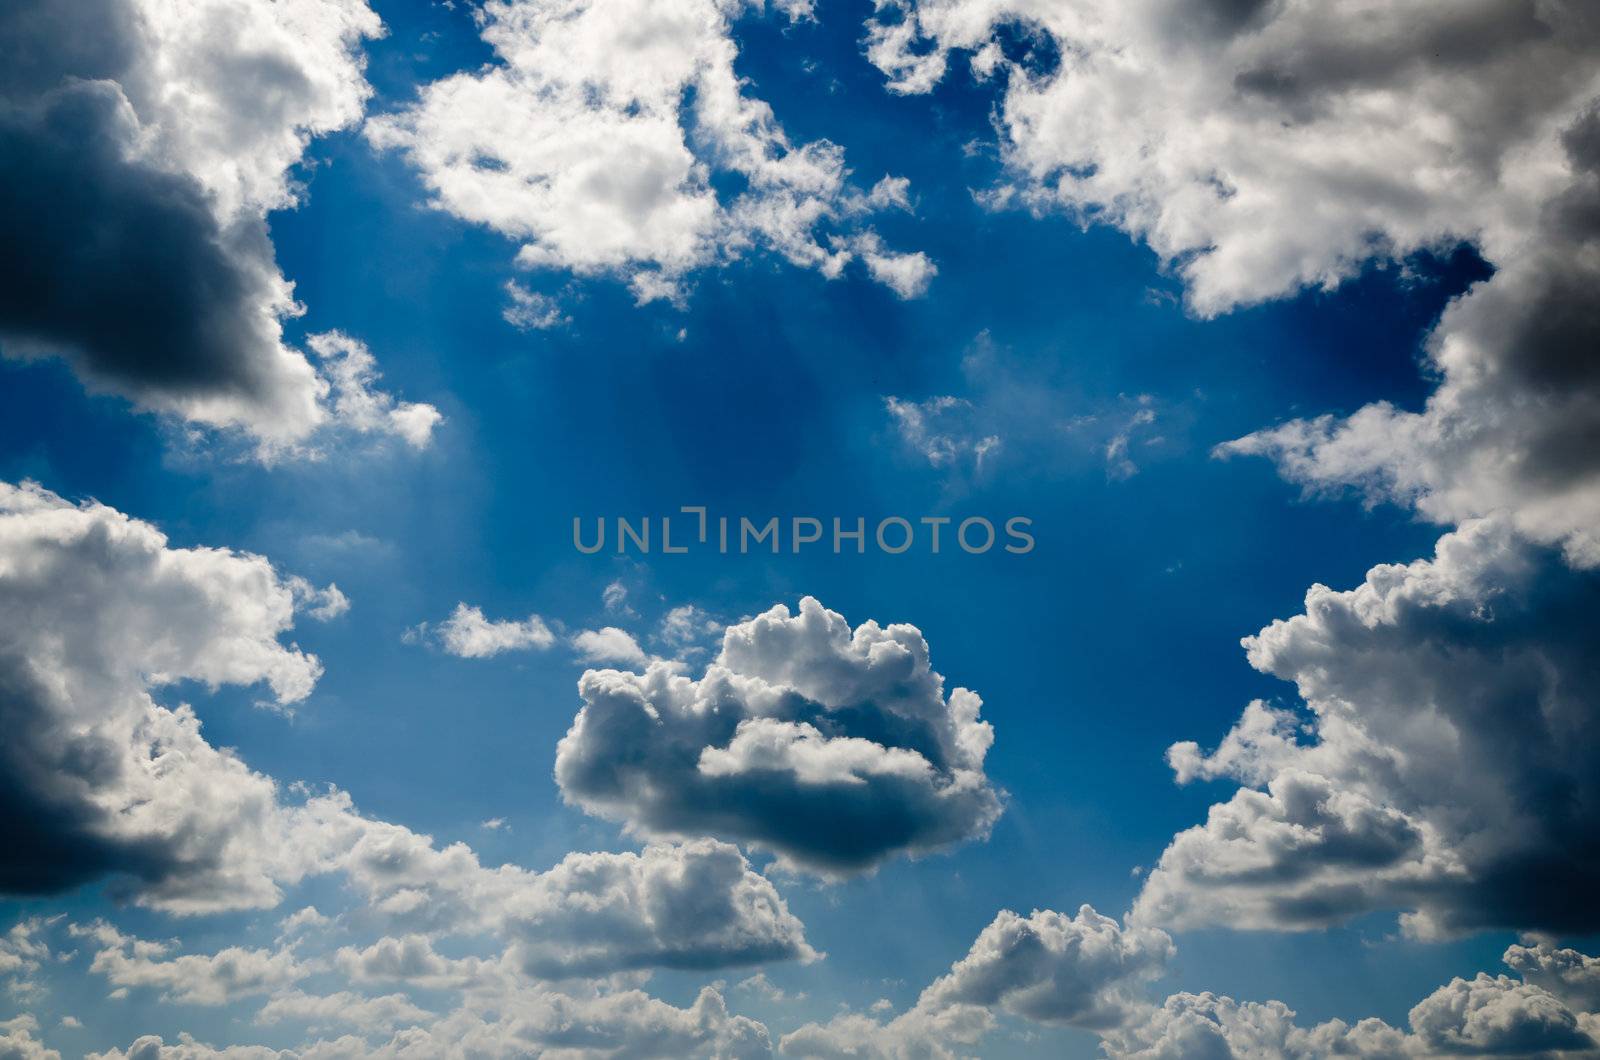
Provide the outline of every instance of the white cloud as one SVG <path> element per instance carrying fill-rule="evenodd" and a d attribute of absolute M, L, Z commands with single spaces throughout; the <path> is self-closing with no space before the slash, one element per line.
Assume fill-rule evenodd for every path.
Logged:
<path fill-rule="evenodd" d="M 11 691 L 0 700 L 5 729 L 6 809 L 9 842 L 28 856 L 8 859 L 3 881 L 9 889 L 51 890 L 117 871 L 134 874 L 138 901 L 180 909 L 268 905 L 278 899 L 268 866 L 283 826 L 272 781 L 247 769 L 234 754 L 207 745 L 191 708 L 159 706 L 151 692 L 184 679 L 209 685 L 265 683 L 281 705 L 305 699 L 321 672 L 319 660 L 278 640 L 291 626 L 297 603 L 294 593 L 263 558 L 216 549 L 173 549 L 154 527 L 92 502 L 77 507 L 36 486 L 0 486 L 0 602 L 7 616 L 0 642 L 0 678 Z"/>
<path fill-rule="evenodd" d="M 160 991 L 163 1000 L 186 1004 L 216 1006 L 250 995 L 268 993 L 306 977 L 313 971 L 288 949 L 270 950 L 227 947 L 213 954 L 188 954 L 168 956 L 168 945 L 124 936 L 103 922 L 82 929 L 74 925 L 73 935 L 92 937 L 104 947 L 95 952 L 89 971 L 103 976 L 118 989 L 146 988 Z"/>
<path fill-rule="evenodd" d="M 274 782 L 204 741 L 192 710 L 161 707 L 150 693 L 175 681 L 266 683 L 286 702 L 304 698 L 321 672 L 316 659 L 278 643 L 293 617 L 297 597 L 264 559 L 217 549 L 173 549 L 153 527 L 96 504 L 74 506 L 35 486 L 0 488 L 0 680 L 12 693 L 0 698 L 7 775 L 5 888 L 35 893 L 64 890 L 107 875 L 135 902 L 178 913 L 271 907 L 282 888 L 311 876 L 337 874 L 364 905 L 360 923 L 497 941 L 502 978 L 564 979 L 670 967 L 706 968 L 815 957 L 798 922 L 769 881 L 754 871 L 736 848 L 709 839 L 634 853 L 572 854 L 544 873 L 509 865 L 487 868 L 466 844 L 444 846 L 401 826 L 362 817 L 342 791 L 285 802 Z M 90 967 L 120 990 L 150 988 L 183 1003 L 216 1004 L 293 985 L 314 970 L 302 935 L 327 919 L 305 908 L 279 925 L 294 941 L 270 950 L 231 946 L 211 954 L 173 954 L 165 944 L 136 940 L 103 923 L 77 929 L 99 946 Z M 9 970 L 23 971 L 44 952 L 26 924 L 0 942 Z"/>
<path fill-rule="evenodd" d="M 965 399 L 947 395 L 931 397 L 919 403 L 891 396 L 884 397 L 884 403 L 903 443 L 924 458 L 932 467 L 948 469 L 971 463 L 973 475 L 982 475 L 986 458 L 1000 449 L 1003 443 L 999 434 L 983 434 L 975 424 L 976 412 L 971 402 Z"/>
<path fill-rule="evenodd" d="M 257 1014 L 257 1023 L 269 1024 L 286 1021 L 302 1024 L 313 1032 L 340 1025 L 348 1025 L 364 1032 L 392 1031 L 395 1027 L 414 1025 L 428 1020 L 433 1014 L 415 1005 L 403 994 L 369 996 L 343 991 L 327 995 L 313 995 L 298 991 L 288 991 L 271 998 Z"/>
<path fill-rule="evenodd" d="M 1503 961 L 1521 976 L 1524 981 L 1548 991 L 1577 1012 L 1600 1012 L 1600 958 L 1592 957 L 1569 948 L 1558 948 L 1547 941 L 1537 941 L 1530 944 L 1512 945 L 1504 954 Z"/>
<path fill-rule="evenodd" d="M 723 626 L 702 609 L 692 604 L 685 604 L 671 609 L 663 616 L 657 634 L 661 641 L 672 647 L 682 650 L 688 648 L 709 637 L 720 637 Z"/>
<path fill-rule="evenodd" d="M 844 1013 L 825 1024 L 809 1024 L 782 1038 L 781 1050 L 787 1056 L 898 1058 L 962 1056 L 995 1026 L 995 1016 L 1003 1013 L 1046 1024 L 1104 1030 L 1116 1029 L 1142 1016 L 1150 1006 L 1139 997 L 1138 987 L 1163 973 L 1174 947 L 1161 930 L 1123 926 L 1084 905 L 1075 917 L 1044 909 L 1026 917 L 1004 910 L 978 936 L 967 955 L 925 989 L 912 1008 L 885 1022 L 859 1013 Z"/>
<path fill-rule="evenodd" d="M 631 609 L 627 603 L 628 595 L 628 588 L 619 578 L 607 584 L 602 593 L 602 602 L 606 611 L 613 612 L 631 613 Z"/>
<path fill-rule="evenodd" d="M 951 49 L 979 52 L 1012 26 L 1049 39 L 1060 61 L 1046 67 L 987 51 L 986 58 L 1004 78 L 998 125 L 1014 182 L 1004 192 L 1037 207 L 1056 206 L 1118 226 L 1149 243 L 1187 282 L 1193 308 L 1207 314 L 1346 278 L 1372 257 L 1393 257 L 1463 239 L 1482 239 L 1492 252 L 1519 243 L 1542 202 L 1564 183 L 1557 134 L 1600 89 L 1593 62 L 1598 31 L 1579 4 L 1557 2 L 1533 8 L 1481 2 L 1445 6 L 1112 0 L 1072 4 L 1016 0 L 914 0 L 884 4 L 869 25 L 869 55 L 899 92 L 926 92 L 943 76 Z"/>
<path fill-rule="evenodd" d="M 1331 288 L 1366 265 L 1471 242 L 1497 271 L 1448 308 L 1426 344 L 1436 389 L 1421 412 L 1375 402 L 1353 415 L 1296 420 L 1222 446 L 1218 453 L 1269 455 L 1289 478 L 1316 492 L 1346 490 L 1407 505 L 1444 526 L 1507 510 L 1525 535 L 1562 546 L 1576 565 L 1600 566 L 1600 447 L 1600 378 L 1592 352 L 1600 340 L 1592 293 L 1600 279 L 1600 25 L 1581 0 L 1511 5 L 1484 0 L 1445 5 L 1147 0 L 891 0 L 869 21 L 869 55 L 899 92 L 927 92 L 945 75 L 952 50 L 972 53 L 975 72 L 1004 78 L 998 122 L 1009 182 L 987 195 L 990 203 L 1064 209 L 1083 219 L 1113 224 L 1147 243 L 1185 282 L 1190 309 L 1207 316 L 1311 287 Z M 1007 28 L 1048 46 L 1030 60 L 1000 46 Z"/>
<path fill-rule="evenodd" d="M 515 281 L 507 281 L 504 288 L 509 300 L 502 312 L 502 318 L 518 330 L 547 330 L 560 327 L 570 322 L 557 299 L 531 290 Z"/>
<path fill-rule="evenodd" d="M 332 918 L 327 917 L 313 906 L 306 906 L 279 921 L 280 940 L 305 932 L 326 930 L 333 922 Z"/>
<path fill-rule="evenodd" d="M 572 637 L 571 644 L 583 662 L 601 664 L 614 663 L 626 666 L 644 667 L 651 661 L 633 636 L 626 631 L 614 626 L 608 626 L 597 630 L 581 631 Z"/>
<path fill-rule="evenodd" d="M 998 345 L 985 330 L 968 343 L 960 364 L 966 384 L 965 394 L 936 395 L 919 401 L 893 396 L 884 397 L 885 408 L 903 446 L 939 471 L 948 487 L 977 486 L 1002 476 L 1025 475 L 1047 469 L 1053 473 L 1104 469 L 1107 481 L 1118 482 L 1134 476 L 1147 459 L 1181 450 L 1189 416 L 1181 406 L 1144 394 L 1106 396 L 1086 394 L 1074 380 L 1047 364 Z"/>
<path fill-rule="evenodd" d="M 464 658 L 488 658 L 508 651 L 543 650 L 554 644 L 554 634 L 537 614 L 522 620 L 488 620 L 480 608 L 461 602 L 446 620 L 439 624 L 436 631 L 439 643 L 447 653 Z"/>
<path fill-rule="evenodd" d="M 1549 551 L 1524 541 L 1502 520 L 1471 524 L 1443 537 L 1432 559 L 1372 568 L 1363 584 L 1346 592 L 1315 585 L 1307 594 L 1305 612 L 1243 641 L 1253 667 L 1296 684 L 1306 712 L 1253 705 L 1211 755 L 1188 742 L 1174 745 L 1168 756 L 1180 781 L 1227 777 L 1244 787 L 1211 809 L 1205 823 L 1177 835 L 1147 879 L 1134 913 L 1146 921 L 1177 926 L 1223 924 L 1243 928 L 1310 928 L 1336 923 L 1370 911 L 1401 910 L 1406 930 L 1424 937 L 1492 927 L 1590 932 L 1600 925 L 1586 896 L 1600 887 L 1595 836 L 1600 815 L 1600 757 L 1594 698 L 1600 683 L 1595 625 L 1586 619 L 1600 595 L 1595 575 L 1570 571 Z"/>
<path fill-rule="evenodd" d="M 517 259 L 522 266 L 614 275 L 628 281 L 640 301 L 681 299 L 686 275 L 761 247 L 832 278 L 857 256 L 873 277 L 906 298 L 920 294 L 935 270 L 924 254 L 889 251 L 861 219 L 876 209 L 907 207 L 905 183 L 888 177 L 866 195 L 850 186 L 841 149 L 826 141 L 791 144 L 765 102 L 750 96 L 734 68 L 733 19 L 760 6 L 704 0 L 567 0 L 555 5 L 492 0 L 481 9 L 482 38 L 495 50 L 496 64 L 431 83 L 412 107 L 368 121 L 366 134 L 377 147 L 401 149 L 420 173 L 436 207 L 522 242 Z M 712 177 L 736 178 L 740 190 L 718 194 Z"/>
<path fill-rule="evenodd" d="M 350 886 L 380 915 L 413 931 L 491 934 L 508 945 L 507 958 L 522 973 L 544 979 L 589 976 L 660 966 L 702 968 L 814 957 L 800 925 L 769 881 L 753 871 L 735 847 L 705 839 L 674 846 L 653 845 L 638 853 L 573 853 L 542 874 L 509 865 L 488 870 L 463 843 L 438 850 L 429 839 L 401 827 L 350 816 L 346 798 L 320 805 L 335 837 L 326 870 L 343 871 Z M 403 945 L 388 958 L 372 952 L 361 954 L 362 961 L 381 961 L 395 967 L 413 967 Z M 426 953 L 417 953 L 415 967 L 451 968 L 454 976 L 467 966 L 435 964 Z"/>
<path fill-rule="evenodd" d="M 36 1018 L 26 1013 L 7 1020 L 0 1020 L 0 1054 L 11 1060 L 61 1060 L 61 1054 L 55 1050 L 48 1048 L 34 1036 L 39 1033 L 39 1024 Z"/>
<path fill-rule="evenodd" d="M 827 872 L 860 871 L 898 853 L 924 853 L 985 834 L 1000 812 L 1000 799 L 981 768 L 993 733 L 979 718 L 980 697 L 963 688 L 945 694 L 943 678 L 929 667 L 927 646 L 915 626 L 865 623 L 852 631 L 843 618 L 807 597 L 794 615 L 783 605 L 726 630 L 721 652 L 698 681 L 681 675 L 677 664 L 653 663 L 644 674 L 591 670 L 579 682 L 585 706 L 557 749 L 556 776 L 567 800 L 648 834 L 712 834 L 740 839 L 774 850 L 792 863 Z"/>
<path fill-rule="evenodd" d="M 1110 1057 L 1144 1060 L 1188 1060 L 1197 1056 L 1246 1060 L 1316 1060 L 1337 1055 L 1386 1060 L 1454 1055 L 1541 1058 L 1588 1056 L 1600 1048 L 1600 1022 L 1587 989 L 1562 997 L 1533 981 L 1543 968 L 1582 969 L 1594 961 L 1572 950 L 1511 948 L 1507 962 L 1529 966 L 1523 980 L 1480 974 L 1471 979 L 1453 979 L 1411 1008 L 1406 1031 L 1372 1017 L 1350 1024 L 1336 1018 L 1307 1028 L 1297 1023 L 1295 1012 L 1280 1001 L 1250 1002 L 1210 993 L 1179 992 L 1155 1004 L 1143 997 L 1148 982 L 1163 976 L 1174 949 L 1163 931 L 1116 923 L 1085 905 L 1076 917 L 1040 910 L 1025 918 L 1003 911 L 975 942 L 969 954 L 923 991 L 913 1007 L 889 1021 L 848 1011 L 823 1024 L 810 1023 L 782 1037 L 783 1056 L 874 1060 L 948 1059 L 975 1054 L 1004 1013 L 1038 1024 L 1087 1028 L 1101 1034 L 1101 1049 Z"/>
<path fill-rule="evenodd" d="M 348 597 L 333 583 L 322 589 L 318 589 L 303 577 L 292 576 L 285 581 L 295 600 L 297 609 L 301 610 L 309 617 L 319 621 L 330 621 L 348 612 L 350 605 Z"/>

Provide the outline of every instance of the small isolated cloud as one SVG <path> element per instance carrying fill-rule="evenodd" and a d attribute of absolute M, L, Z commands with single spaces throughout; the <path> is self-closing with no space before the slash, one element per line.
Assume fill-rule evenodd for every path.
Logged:
<path fill-rule="evenodd" d="M 627 585 L 620 578 L 612 581 L 606 585 L 602 593 L 602 602 L 605 610 L 609 613 L 613 613 L 635 618 L 638 612 L 628 603 L 629 591 Z"/>
<path fill-rule="evenodd" d="M 970 464 L 973 475 L 982 475 L 986 458 L 998 451 L 1002 444 L 999 434 L 983 434 L 976 424 L 978 417 L 971 401 L 953 396 L 936 396 L 917 403 L 888 395 L 883 400 L 902 442 L 936 468 L 951 469 Z"/>
<path fill-rule="evenodd" d="M 650 835 L 720 835 L 771 849 L 792 864 L 828 874 L 864 871 L 895 855 L 925 853 L 986 834 L 1001 810 L 1001 798 L 982 771 L 993 732 L 979 717 L 981 699 L 966 688 L 945 692 L 944 678 L 930 668 L 927 645 L 915 626 L 868 622 L 852 630 L 842 617 L 807 597 L 796 614 L 781 606 L 726 630 L 721 651 L 698 681 L 681 675 L 681 664 L 654 662 L 642 674 L 592 669 L 579 682 L 584 706 L 557 750 L 556 778 L 567 801 Z"/>
<path fill-rule="evenodd" d="M 504 288 L 509 301 L 502 311 L 502 318 L 514 327 L 522 331 L 554 329 L 570 323 L 570 318 L 564 313 L 558 299 L 533 291 L 514 281 L 507 281 Z"/>
<path fill-rule="evenodd" d="M 489 658 L 506 652 L 548 649 L 556 638 L 544 621 L 536 614 L 521 620 L 488 620 L 480 608 L 460 602 L 452 613 L 432 631 L 438 643 L 447 653 L 463 658 Z M 429 634 L 425 624 L 415 630 L 413 639 L 421 639 Z"/>

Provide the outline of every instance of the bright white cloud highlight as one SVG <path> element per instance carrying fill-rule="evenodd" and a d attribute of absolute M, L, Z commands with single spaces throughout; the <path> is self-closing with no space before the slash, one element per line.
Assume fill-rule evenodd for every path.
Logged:
<path fill-rule="evenodd" d="M 518 264 L 626 279 L 640 301 L 680 298 L 689 272 L 723 264 L 757 247 L 833 278 L 858 257 L 871 277 L 907 299 L 922 294 L 936 269 L 924 254 L 892 251 L 861 221 L 875 210 L 908 206 L 905 184 L 888 178 L 866 194 L 852 187 L 840 147 L 826 141 L 792 144 L 766 103 L 750 95 L 735 69 L 734 20 L 761 5 L 700 0 L 563 0 L 555 4 L 491 0 L 481 10 L 482 37 L 495 51 L 496 63 L 478 71 L 457 74 L 425 86 L 416 105 L 368 121 L 366 134 L 375 146 L 400 150 L 418 170 L 435 207 L 519 241 Z M 512 313 L 538 327 L 554 312 L 512 290 Z M 738 190 L 718 193 L 713 176 L 734 180 Z"/>

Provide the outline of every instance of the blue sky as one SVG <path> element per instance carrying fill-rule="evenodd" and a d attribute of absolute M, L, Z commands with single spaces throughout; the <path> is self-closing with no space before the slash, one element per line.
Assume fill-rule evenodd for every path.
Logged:
<path fill-rule="evenodd" d="M 280 574 L 338 586 L 351 607 L 327 623 L 299 619 L 280 639 L 320 658 L 325 672 L 291 713 L 261 707 L 264 685 L 184 681 L 153 690 L 160 703 L 193 702 L 206 738 L 268 777 L 346 792 L 362 814 L 538 872 L 574 851 L 638 851 L 644 837 L 565 799 L 552 773 L 556 747 L 583 705 L 575 682 L 592 665 L 566 643 L 577 632 L 616 626 L 697 677 L 726 627 L 810 595 L 849 621 L 915 625 L 949 686 L 976 690 L 995 737 L 981 770 L 1004 800 L 991 832 L 841 879 L 792 868 L 757 841 L 742 846 L 826 959 L 626 973 L 597 989 L 636 987 L 679 1007 L 719 980 L 731 1010 L 765 1023 L 773 1039 L 886 997 L 898 1014 L 962 957 L 999 910 L 1130 911 L 1168 843 L 1248 784 L 1227 777 L 1178 785 L 1164 755 L 1179 740 L 1215 748 L 1251 700 L 1304 711 L 1294 684 L 1252 668 L 1239 639 L 1302 612 L 1308 586 L 1356 587 L 1374 566 L 1430 558 L 1442 533 L 1515 505 L 1497 500 L 1464 515 L 1425 506 L 1433 485 L 1401 499 L 1301 477 L 1283 460 L 1214 456 L 1213 447 L 1277 424 L 1383 404 L 1420 416 L 1450 369 L 1425 360 L 1441 312 L 1510 259 L 1469 219 L 1415 241 L 1396 220 L 1388 242 L 1324 287 L 1289 276 L 1270 297 L 1240 297 L 1213 313 L 1193 300 L 1205 282 L 1114 209 L 994 202 L 993 189 L 1027 184 L 1007 149 L 1008 85 L 1059 74 L 1052 26 L 995 25 L 1012 81 L 950 73 L 925 92 L 892 92 L 863 47 L 869 5 L 823 0 L 810 20 L 750 12 L 730 21 L 744 95 L 766 101 L 792 144 L 831 141 L 863 192 L 885 175 L 909 179 L 909 206 L 870 218 L 886 245 L 924 254 L 938 271 L 912 298 L 874 281 L 857 262 L 832 279 L 758 243 L 682 272 L 680 297 L 638 304 L 622 268 L 517 267 L 518 239 L 436 207 L 413 156 L 376 147 L 359 119 L 311 140 L 289 174 L 301 185 L 294 208 L 263 210 L 277 264 L 306 312 L 283 323 L 289 349 L 334 328 L 361 340 L 377 359 L 383 391 L 442 413 L 424 449 L 374 434 L 332 436 L 320 458 L 262 457 L 257 425 L 216 427 L 88 388 L 71 356 L 0 363 L 0 481 L 34 481 L 73 504 L 90 499 L 159 528 L 174 549 L 217 547 L 266 556 Z M 5 922 L 66 914 L 45 928 L 53 954 L 0 1004 L 0 1015 L 32 1013 L 41 1039 L 66 1056 L 127 1046 L 141 1035 L 290 1050 L 321 1036 L 303 1022 L 257 1023 L 262 993 L 199 1006 L 146 984 L 108 1001 L 112 983 L 87 967 L 94 944 L 66 928 L 103 919 L 131 938 L 178 939 L 174 954 L 278 946 L 279 920 L 308 904 L 340 920 L 299 952 L 370 943 L 385 930 L 335 876 L 288 882 L 273 907 L 182 917 L 141 905 L 114 872 L 66 889 L 5 901 Z M 1374 1016 L 1403 1029 L 1411 1008 L 1450 978 L 1493 972 L 1522 929 L 1593 949 L 1593 929 L 1489 912 L 1475 927 L 1424 940 L 1400 933 L 1395 916 L 1419 906 L 1377 897 L 1306 931 L 1167 924 L 1177 950 L 1139 989 L 1150 998 L 1201 991 L 1289 1005 L 1304 1025 Z M 733 517 L 1028 516 L 1038 545 L 1027 555 L 906 554 L 580 555 L 571 544 L 573 518 L 662 516 L 694 503 Z M 373 4 L 387 32 L 364 42 L 367 116 L 406 113 L 430 81 L 497 62 L 469 5 Z M 1099 1055 L 1101 1027 L 1027 1018 L 1005 995 L 988 1006 L 998 1024 L 960 1056 Z M 499 622 L 539 616 L 554 644 L 474 659 L 451 653 L 438 630 L 460 602 Z M 953 396 L 952 461 L 932 461 L 885 401 L 926 402 Z M 521 329 L 504 319 L 508 281 L 554 301 L 561 323 Z M 660 632 L 669 610 L 696 608 L 700 652 L 684 651 Z M 1516 531 L 1544 556 L 1567 532 L 1520 521 Z M 439 939 L 440 952 L 490 954 L 484 938 Z M 452 993 L 413 984 L 413 1001 L 448 1012 Z M 735 985 L 758 970 L 794 1000 Z M 967 446 L 992 433 L 1001 445 L 980 467 Z M 744 178 L 721 174 L 710 185 L 729 202 Z M 931 21 L 919 53 L 971 46 L 941 42 Z M 1551 121 L 1583 100 L 1567 85 Z M 1426 35 L 1397 23 L 1397 48 Z M 310 980 L 331 993 L 341 972 Z M 1561 577 L 1589 579 L 1580 558 Z"/>

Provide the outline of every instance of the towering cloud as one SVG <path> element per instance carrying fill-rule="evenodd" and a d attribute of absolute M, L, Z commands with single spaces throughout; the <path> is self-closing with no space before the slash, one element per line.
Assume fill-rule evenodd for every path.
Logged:
<path fill-rule="evenodd" d="M 1134 910 L 1140 920 L 1180 926 L 1208 923 L 1250 928 L 1315 928 L 1373 910 L 1404 910 L 1407 929 L 1423 937 L 1495 926 L 1586 933 L 1600 926 L 1591 896 L 1600 884 L 1600 636 L 1590 618 L 1600 601 L 1600 581 L 1591 573 L 1570 571 L 1552 551 L 1527 543 L 1504 519 L 1473 523 L 1442 538 L 1433 558 L 1372 569 L 1363 585 L 1343 592 L 1316 585 L 1307 594 L 1305 612 L 1244 640 L 1255 668 L 1295 683 L 1305 711 L 1253 705 L 1213 753 L 1182 742 L 1168 752 L 1180 780 L 1228 778 L 1244 786 L 1211 810 L 1206 823 L 1177 835 L 1150 876 Z"/>
<path fill-rule="evenodd" d="M 296 190 L 290 174 L 311 137 L 355 122 L 370 92 L 362 73 L 361 43 L 382 28 L 363 0 L 211 0 L 182 6 L 145 0 L 95 0 L 68 8 L 38 0 L 20 0 L 0 15 L 0 43 L 12 61 L 0 78 L 0 287 L 0 353 L 12 358 L 63 357 L 88 386 L 200 424 L 242 428 L 271 453 L 302 446 L 318 428 L 335 425 L 424 445 L 437 413 L 427 405 L 400 405 L 366 386 L 376 376 L 364 351 L 317 347 L 321 368 L 284 342 L 282 321 L 300 311 L 277 265 L 265 221 L 268 211 L 294 205 Z M 352 404 L 378 402 L 388 415 L 362 417 Z"/>
<path fill-rule="evenodd" d="M 794 264 L 834 276 L 858 257 L 871 277 L 906 298 L 922 293 L 936 270 L 924 254 L 891 251 L 862 220 L 877 210 L 908 206 L 904 180 L 885 178 L 867 193 L 850 185 L 841 148 L 826 141 L 792 144 L 765 102 L 751 96 L 734 69 L 733 19 L 761 5 L 713 0 L 491 0 L 482 7 L 482 37 L 495 51 L 497 62 L 479 72 L 458 74 L 426 86 L 415 106 L 368 122 L 368 136 L 377 146 L 397 148 L 418 168 L 436 207 L 520 241 L 519 265 L 624 277 L 641 301 L 679 296 L 686 273 L 725 262 L 754 247 L 771 250 Z"/>
<path fill-rule="evenodd" d="M 919 854 L 986 833 L 1000 812 L 1000 798 L 982 771 L 993 730 L 979 718 L 980 697 L 962 687 L 945 694 L 943 677 L 931 669 L 927 645 L 915 626 L 867 622 L 852 630 L 842 616 L 805 597 L 796 614 L 781 605 L 726 630 L 721 651 L 698 681 L 682 675 L 673 664 L 653 664 L 642 674 L 607 670 L 586 672 L 579 685 L 584 706 L 558 747 L 555 775 L 567 800 L 651 835 L 714 835 L 753 842 L 800 866 L 827 873 L 861 872 L 899 853 Z"/>

